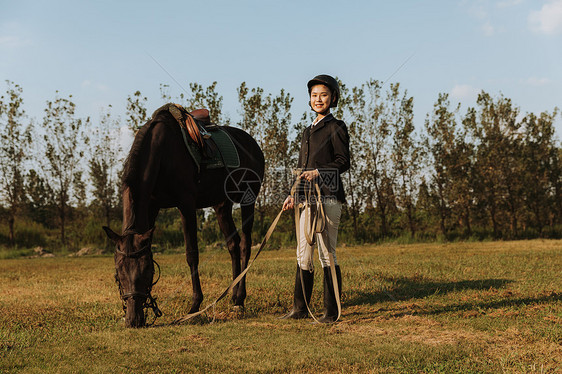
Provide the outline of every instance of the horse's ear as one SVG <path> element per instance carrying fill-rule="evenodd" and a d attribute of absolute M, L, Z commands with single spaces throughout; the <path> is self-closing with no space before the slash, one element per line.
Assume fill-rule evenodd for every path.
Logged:
<path fill-rule="evenodd" d="M 120 238 L 121 240 L 121 236 L 116 233 L 106 226 L 101 227 L 103 228 L 107 235 L 113 242 L 117 242 Z"/>
<path fill-rule="evenodd" d="M 142 240 L 144 240 L 151 239 L 155 229 L 155 227 L 153 227 L 143 234 L 142 235 Z"/>

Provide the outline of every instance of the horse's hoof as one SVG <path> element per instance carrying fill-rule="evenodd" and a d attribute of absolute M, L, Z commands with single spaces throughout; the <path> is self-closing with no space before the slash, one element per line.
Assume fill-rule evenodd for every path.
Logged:
<path fill-rule="evenodd" d="M 193 303 L 188 313 L 190 314 L 197 313 L 200 309 L 200 304 L 202 303 Z"/>
<path fill-rule="evenodd" d="M 232 310 L 236 318 L 243 318 L 245 313 L 245 307 L 240 305 L 237 305 L 233 306 Z"/>

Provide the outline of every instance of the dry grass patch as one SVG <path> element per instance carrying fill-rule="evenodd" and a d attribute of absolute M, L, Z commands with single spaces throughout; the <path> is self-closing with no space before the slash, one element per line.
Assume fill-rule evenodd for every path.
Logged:
<path fill-rule="evenodd" d="M 490 339 L 489 334 L 473 330 L 459 329 L 452 329 L 441 323 L 426 317 L 407 315 L 402 317 L 390 319 L 381 316 L 381 317 L 359 323 L 341 323 L 334 328 L 343 333 L 356 334 L 365 338 L 373 339 L 384 336 L 394 338 L 404 342 L 412 342 L 435 346 L 440 345 L 450 345 L 464 343 L 480 343 Z"/>

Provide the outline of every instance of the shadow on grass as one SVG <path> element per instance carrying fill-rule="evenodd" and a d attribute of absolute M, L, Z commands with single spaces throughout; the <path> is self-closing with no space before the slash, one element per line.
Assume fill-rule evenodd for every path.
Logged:
<path fill-rule="evenodd" d="M 492 288 L 499 289 L 514 281 L 505 279 L 468 280 L 453 282 L 437 282 L 429 281 L 418 278 L 408 278 L 404 277 L 396 278 L 382 277 L 383 280 L 392 283 L 392 287 L 379 292 L 371 293 L 360 291 L 351 291 L 345 304 L 350 306 L 374 304 L 382 302 L 393 301 L 401 301 L 420 298 L 438 294 L 444 294 L 466 290 L 486 290 Z"/>
<path fill-rule="evenodd" d="M 444 313 L 457 312 L 462 312 L 476 310 L 498 309 L 538 304 L 549 302 L 553 302 L 562 301 L 562 294 L 553 292 L 547 295 L 535 297 L 506 298 L 498 300 L 483 302 L 471 302 L 447 305 L 426 311 L 420 311 L 415 314 L 421 315 L 436 315 Z"/>

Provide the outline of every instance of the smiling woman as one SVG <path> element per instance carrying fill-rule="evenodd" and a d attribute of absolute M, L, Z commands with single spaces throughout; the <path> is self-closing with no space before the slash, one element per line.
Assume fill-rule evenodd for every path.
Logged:
<path fill-rule="evenodd" d="M 315 123 L 321 119 L 326 115 L 322 113 L 328 113 L 331 105 L 335 98 L 332 94 L 330 88 L 322 84 L 317 84 L 312 87 L 310 91 L 310 104 L 315 112 L 319 113 Z"/>
<path fill-rule="evenodd" d="M 324 323 L 336 322 L 341 312 L 340 298 L 341 288 L 341 273 L 335 254 L 339 224 L 345 196 L 340 174 L 348 170 L 350 165 L 349 137 L 345 123 L 333 117 L 329 109 L 337 106 L 340 94 L 338 81 L 328 75 L 318 75 L 308 82 L 309 105 L 318 116 L 303 134 L 297 169 L 303 171 L 296 177 L 302 180 L 295 196 L 288 196 L 284 203 L 283 210 L 297 208 L 296 202 L 303 202 L 305 206 L 303 212 L 297 211 L 295 215 L 297 234 L 297 270 L 296 274 L 293 309 L 282 318 L 293 319 L 306 318 L 312 292 L 314 275 L 312 256 L 314 243 L 318 242 L 318 251 L 324 274 L 324 314 L 318 321 Z M 313 211 L 322 212 L 320 219 L 323 223 L 321 231 L 313 223 L 311 237 L 307 234 L 309 213 Z M 301 201 L 305 189 L 312 184 L 318 188 L 320 201 L 312 202 L 306 197 Z"/>

